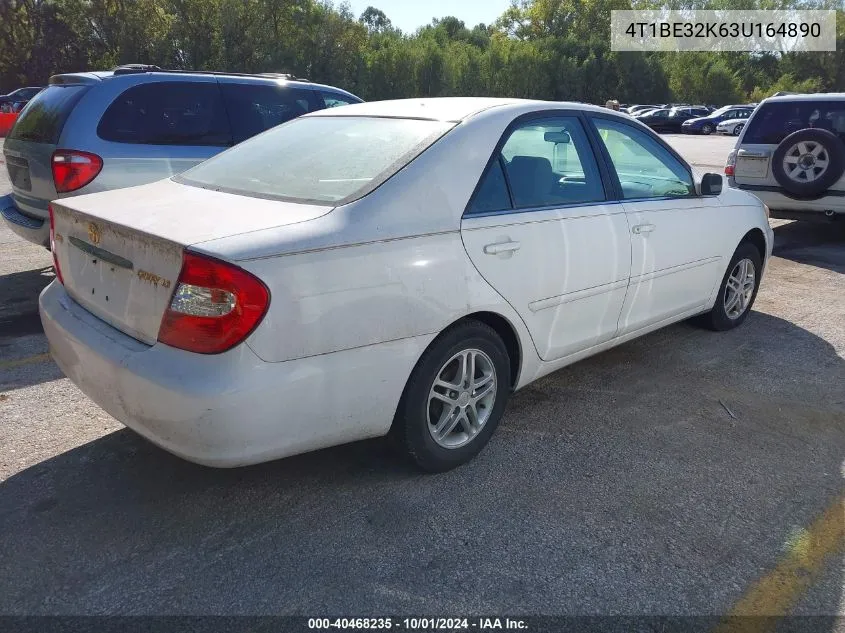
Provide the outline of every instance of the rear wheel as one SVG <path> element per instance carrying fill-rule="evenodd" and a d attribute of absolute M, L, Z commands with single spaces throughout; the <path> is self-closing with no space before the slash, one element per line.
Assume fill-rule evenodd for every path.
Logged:
<path fill-rule="evenodd" d="M 506 346 L 494 330 L 481 322 L 466 321 L 451 328 L 440 335 L 423 355 L 410 376 L 398 408 L 390 433 L 397 447 L 423 469 L 432 472 L 442 472 L 468 462 L 486 445 L 499 423 L 510 393 L 510 365 Z"/>
<path fill-rule="evenodd" d="M 716 331 L 725 331 L 739 326 L 747 317 L 752 307 L 758 291 L 762 272 L 762 256 L 755 246 L 749 243 L 741 243 L 735 252 L 729 264 L 718 293 L 714 306 L 710 312 L 700 316 L 697 320 L 703 326 Z"/>

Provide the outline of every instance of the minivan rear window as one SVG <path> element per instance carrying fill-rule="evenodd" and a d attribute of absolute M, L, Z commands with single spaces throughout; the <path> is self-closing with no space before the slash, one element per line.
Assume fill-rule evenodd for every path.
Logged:
<path fill-rule="evenodd" d="M 808 128 L 821 128 L 832 132 L 845 142 L 845 101 L 787 101 L 766 103 L 761 105 L 749 124 L 743 139 L 743 144 L 762 144 L 777 145 L 787 136 L 796 131 Z"/>
<path fill-rule="evenodd" d="M 453 127 L 454 123 L 426 120 L 336 116 L 306 116 L 291 121 L 245 141 L 173 179 L 177 182 L 236 194 L 305 203 L 338 205 L 362 197 L 382 183 Z"/>
<path fill-rule="evenodd" d="M 86 85 L 52 85 L 43 90 L 34 97 L 21 112 L 9 135 L 11 139 L 50 144 L 57 144 L 66 121 L 75 106 L 90 87 Z"/>

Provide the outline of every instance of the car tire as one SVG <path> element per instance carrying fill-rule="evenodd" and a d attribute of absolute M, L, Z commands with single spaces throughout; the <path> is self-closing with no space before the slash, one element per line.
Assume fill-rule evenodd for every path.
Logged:
<path fill-rule="evenodd" d="M 794 132 L 783 139 L 773 154 L 771 163 L 773 176 L 784 190 L 796 196 L 807 197 L 819 196 L 837 182 L 845 169 L 845 147 L 835 134 L 827 130 L 815 128 L 809 128 Z"/>
<path fill-rule="evenodd" d="M 732 133 L 733 136 L 739 136 L 741 132 L 744 127 L 744 125 L 745 124 L 741 123 L 734 126 Z"/>
<path fill-rule="evenodd" d="M 703 125 L 701 129 L 701 133 L 705 135 L 710 135 L 713 131 L 714 129 L 712 125 L 708 123 L 707 123 Z"/>
<path fill-rule="evenodd" d="M 441 333 L 422 355 L 409 378 L 401 398 L 389 435 L 395 447 L 419 467 L 427 472 L 443 472 L 468 462 L 483 449 L 499 424 L 511 392 L 510 362 L 506 346 L 495 330 L 483 323 L 467 319 Z M 464 370 L 468 358 L 472 359 L 472 378 L 478 387 L 468 388 L 467 379 L 470 372 Z M 491 385 L 492 392 L 484 392 Z M 447 384 L 456 388 L 442 387 Z"/>
<path fill-rule="evenodd" d="M 752 309 L 759 288 L 762 272 L 762 255 L 754 245 L 748 242 L 744 242 L 739 245 L 730 261 L 720 286 L 713 309 L 697 318 L 698 324 L 713 331 L 724 331 L 732 329 L 742 324 Z M 753 274 L 753 278 L 748 276 Z"/>

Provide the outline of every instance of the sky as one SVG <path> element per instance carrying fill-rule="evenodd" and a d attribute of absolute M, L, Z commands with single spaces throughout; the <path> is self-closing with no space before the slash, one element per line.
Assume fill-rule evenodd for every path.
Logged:
<path fill-rule="evenodd" d="M 482 22 L 488 25 L 496 20 L 510 5 L 510 0 L 348 0 L 353 12 L 357 18 L 369 5 L 382 10 L 394 25 L 406 33 L 412 33 L 419 27 L 430 23 L 433 17 L 439 18 L 452 15 L 463 21 L 469 29 Z"/>

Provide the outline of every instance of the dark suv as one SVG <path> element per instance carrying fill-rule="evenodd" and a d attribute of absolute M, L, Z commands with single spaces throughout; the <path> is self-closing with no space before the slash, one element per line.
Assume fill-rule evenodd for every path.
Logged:
<path fill-rule="evenodd" d="M 228 73 L 165 71 L 155 67 L 132 65 L 110 71 L 58 75 L 25 106 L 5 142 L 4 153 L 13 189 L 12 195 L 0 197 L 0 212 L 10 229 L 35 244 L 49 244 L 48 202 L 58 198 L 144 184 L 175 175 L 249 137 L 311 111 L 361 102 L 360 98 L 340 89 L 281 74 L 247 75 Z"/>

